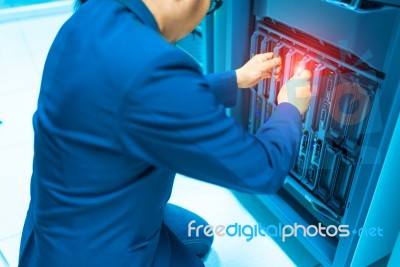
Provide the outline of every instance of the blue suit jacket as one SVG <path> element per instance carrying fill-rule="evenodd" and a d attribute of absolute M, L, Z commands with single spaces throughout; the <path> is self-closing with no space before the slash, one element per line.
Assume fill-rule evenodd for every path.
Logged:
<path fill-rule="evenodd" d="M 38 267 L 167 266 L 202 266 L 202 262 L 188 252 L 163 223 L 164 207 L 169 198 L 175 174 L 179 173 L 222 186 L 251 193 L 273 193 L 280 187 L 297 154 L 301 135 L 301 118 L 296 108 L 289 104 L 280 104 L 275 113 L 255 136 L 248 134 L 225 115 L 224 107 L 234 103 L 237 88 L 235 73 L 231 72 L 204 77 L 198 65 L 186 54 L 164 40 L 158 31 L 156 22 L 145 6 L 139 0 L 128 0 L 128 8 L 115 0 L 95 0 L 85 4 L 63 25 L 52 46 L 45 65 L 38 107 L 33 119 L 35 135 L 33 173 L 31 183 L 31 201 L 23 232 L 20 253 L 20 266 Z"/>

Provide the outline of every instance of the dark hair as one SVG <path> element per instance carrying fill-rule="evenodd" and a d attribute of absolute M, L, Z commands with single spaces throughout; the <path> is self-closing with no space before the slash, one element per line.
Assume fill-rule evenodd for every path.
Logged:
<path fill-rule="evenodd" d="M 75 0 L 75 6 L 74 4 L 75 8 L 76 9 L 77 9 L 83 4 L 88 1 L 86 0 Z"/>

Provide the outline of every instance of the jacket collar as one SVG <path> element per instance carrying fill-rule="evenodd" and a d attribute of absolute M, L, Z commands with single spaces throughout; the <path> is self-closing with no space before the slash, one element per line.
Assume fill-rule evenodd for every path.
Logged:
<path fill-rule="evenodd" d="M 143 0 L 117 0 L 120 2 L 124 5 L 134 14 L 135 14 L 140 21 L 154 29 L 155 31 L 159 32 L 159 28 L 157 23 L 154 17 L 150 11 L 147 7 L 142 1 Z"/>

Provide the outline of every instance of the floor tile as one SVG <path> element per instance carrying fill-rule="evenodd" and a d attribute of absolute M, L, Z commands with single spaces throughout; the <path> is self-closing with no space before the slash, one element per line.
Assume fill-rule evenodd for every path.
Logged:
<path fill-rule="evenodd" d="M 30 180 L 32 172 L 33 146 L 33 142 L 26 142 L 26 143 L 0 150 L 0 177 L 1 175 L 0 184 L 0 209 L 1 213 L 0 232 L 0 240 L 8 236 L 21 233 L 23 224 L 30 199 Z"/>
<path fill-rule="evenodd" d="M 18 92 L 0 95 L 0 120 L 3 122 L 0 126 L 0 149 L 28 141 L 33 140 L 33 134 L 32 117 L 36 109 L 37 105 L 38 91 L 26 90 L 22 90 Z"/>
<path fill-rule="evenodd" d="M 19 24 L 22 33 L 29 50 L 31 56 L 37 73 L 39 77 L 41 77 L 46 57 L 56 35 L 63 24 L 71 15 L 73 13 L 66 13 L 59 15 L 54 16 L 38 17 L 29 19 L 21 20 Z"/>
<path fill-rule="evenodd" d="M 20 234 L 16 234 L 11 236 L 6 239 L 0 240 L 0 250 L 3 256 L 7 262 L 8 266 L 1 260 L 0 261 L 0 267 L 17 267 L 18 263 L 19 251 L 19 247 L 21 236 Z"/>
<path fill-rule="evenodd" d="M 278 225 L 279 221 L 259 202 L 255 196 L 231 191 L 224 188 L 181 176 L 177 175 L 174 187 L 170 202 L 181 206 L 199 214 L 211 225 L 215 226 L 220 225 L 233 225 L 236 223 L 242 226 L 248 225 L 252 226 L 260 224 L 267 225 Z M 214 240 L 213 249 L 205 261 L 207 267 L 250 266 L 255 267 L 274 266 L 278 267 L 285 266 L 314 266 L 318 263 L 299 242 L 293 239 L 283 244 L 277 240 L 270 237 L 255 237 L 251 240 L 247 241 L 245 236 L 237 237 L 218 237 L 216 236 Z"/>
<path fill-rule="evenodd" d="M 18 22 L 14 22 L 10 23 L 0 23 L 0 84 L 1 82 L 0 91 L 0 95 L 4 93 L 13 92 L 23 89 L 37 87 L 39 79 L 38 74 L 33 63 L 33 61 L 23 35 L 21 34 L 21 30 Z"/>

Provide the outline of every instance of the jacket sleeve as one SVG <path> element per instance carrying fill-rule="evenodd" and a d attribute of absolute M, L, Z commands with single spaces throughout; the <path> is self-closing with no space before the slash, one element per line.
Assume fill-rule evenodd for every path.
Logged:
<path fill-rule="evenodd" d="M 128 155 L 141 158 L 154 166 L 167 169 L 184 175 L 233 189 L 253 193 L 272 193 L 277 191 L 291 168 L 298 152 L 301 135 L 301 116 L 297 109 L 289 103 L 280 104 L 266 124 L 262 126 L 256 135 L 248 134 L 230 118 L 225 115 L 224 108 L 208 88 L 209 84 L 195 65 L 182 53 L 164 53 L 140 68 L 147 71 L 136 75 L 127 90 L 125 99 L 120 109 L 121 127 L 121 144 Z"/>
<path fill-rule="evenodd" d="M 225 72 L 218 73 L 205 75 L 205 78 L 211 91 L 215 95 L 217 102 L 223 105 L 227 108 L 235 106 L 236 101 L 238 88 L 236 76 L 236 71 L 229 71 Z"/>

